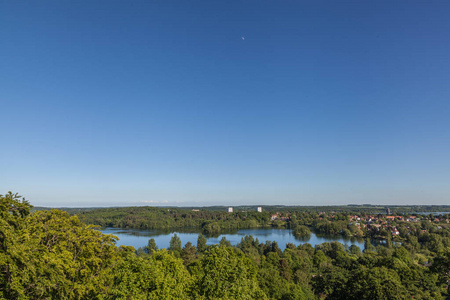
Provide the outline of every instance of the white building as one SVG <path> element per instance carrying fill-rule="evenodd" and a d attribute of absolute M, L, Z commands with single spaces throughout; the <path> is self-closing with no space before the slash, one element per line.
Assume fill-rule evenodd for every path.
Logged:
<path fill-rule="evenodd" d="M 227 211 L 229 212 L 227 213 L 232 213 L 233 211 L 233 207 L 229 207 Z"/>
<path fill-rule="evenodd" d="M 257 212 L 262 212 L 262 207 L 257 207 Z"/>

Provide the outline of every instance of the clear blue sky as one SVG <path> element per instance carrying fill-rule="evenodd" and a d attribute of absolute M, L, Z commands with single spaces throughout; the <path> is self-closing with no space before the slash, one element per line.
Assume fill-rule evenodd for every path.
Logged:
<path fill-rule="evenodd" d="M 0 5 L 0 99 L 1 105 L 0 194 L 10 190 L 21 193 L 34 205 L 59 206 L 284 204 L 290 205 L 381 204 L 450 204 L 450 1 L 408 1 L 2 1 Z"/>

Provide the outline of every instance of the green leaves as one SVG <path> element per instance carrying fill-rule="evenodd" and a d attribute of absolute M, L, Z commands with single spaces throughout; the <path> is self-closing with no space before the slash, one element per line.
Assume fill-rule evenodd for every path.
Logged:
<path fill-rule="evenodd" d="M 177 252 L 181 252 L 182 247 L 181 240 L 176 233 L 170 240 L 170 245 L 169 250 L 171 250 Z"/>
<path fill-rule="evenodd" d="M 16 226 L 20 225 L 21 220 L 30 214 L 31 206 L 28 201 L 17 193 L 13 194 L 12 192 L 9 192 L 5 195 L 0 195 L 0 215 L 1 219 L 9 224 L 9 225 Z"/>
<path fill-rule="evenodd" d="M 207 248 L 207 240 L 205 236 L 201 234 L 198 235 L 197 244 L 197 250 L 199 253 L 203 253 Z"/>
<path fill-rule="evenodd" d="M 301 225 L 295 228 L 293 232 L 294 236 L 299 237 L 306 237 L 310 235 L 311 233 L 311 232 L 307 226 Z"/>
<path fill-rule="evenodd" d="M 289 244 L 283 252 L 276 242 L 260 243 L 251 236 L 245 236 L 236 249 L 224 238 L 219 245 L 206 247 L 206 239 L 202 234 L 198 236 L 197 248 L 189 242 L 181 249 L 181 240 L 175 234 L 170 243 L 170 250 L 158 250 L 154 240 L 150 239 L 143 255 L 136 255 L 133 247 L 115 247 L 115 237 L 103 234 L 94 227 L 82 223 L 77 217 L 58 210 L 30 212 L 31 205 L 17 194 L 9 193 L 0 197 L 0 299 L 267 299 L 311 299 L 315 297 L 331 299 L 399 299 L 442 299 L 449 282 L 449 240 L 448 228 L 414 238 L 409 237 L 400 248 L 393 245 L 373 247 L 367 238 L 363 254 L 356 245 L 347 249 L 338 243 L 324 243 L 314 248 L 308 244 L 297 246 Z M 424 264 L 426 258 L 433 263 L 431 268 Z"/>
<path fill-rule="evenodd" d="M 249 259 L 245 257 L 241 251 L 228 247 L 215 245 L 210 247 L 205 254 L 202 260 L 203 273 L 200 278 L 198 285 L 200 295 L 210 299 L 256 299 L 265 298 L 265 296 L 257 285 L 256 276 L 256 270 Z"/>
<path fill-rule="evenodd" d="M 439 278 L 440 282 L 446 284 L 450 284 L 450 247 L 448 247 L 442 251 L 438 253 L 437 257 L 434 260 L 431 269 L 435 272 L 439 274 Z"/>
<path fill-rule="evenodd" d="M 67 213 L 56 210 L 50 211 L 38 211 L 21 220 L 20 229 L 13 230 L 9 227 L 10 233 L 5 242 L 6 247 L 1 253 L 2 268 L 5 272 L 1 283 L 4 296 L 11 299 L 20 298 L 29 298 L 33 299 L 48 298 L 66 299 L 70 298 L 89 299 L 106 291 L 110 284 L 111 267 L 114 263 L 117 250 L 114 244 L 114 237 L 105 235 L 91 227 L 80 222 L 77 217 L 70 217 Z M 2 230 L 6 233 L 7 226 L 2 226 Z"/>
<path fill-rule="evenodd" d="M 189 299 L 193 283 L 192 277 L 185 268 L 181 259 L 176 258 L 165 249 L 162 250 L 154 251 L 151 256 L 137 256 L 130 252 L 126 252 L 122 253 L 122 259 L 115 265 L 113 274 L 114 282 L 111 294 L 113 299 Z"/>

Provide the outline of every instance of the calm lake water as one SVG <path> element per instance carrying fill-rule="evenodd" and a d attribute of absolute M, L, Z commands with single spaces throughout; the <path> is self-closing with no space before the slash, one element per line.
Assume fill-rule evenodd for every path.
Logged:
<path fill-rule="evenodd" d="M 313 233 L 307 238 L 295 238 L 291 230 L 283 229 L 243 229 L 233 233 L 223 234 L 212 237 L 206 236 L 208 245 L 218 244 L 223 237 L 230 241 L 232 245 L 240 244 L 241 239 L 247 235 L 252 235 L 255 239 L 258 238 L 259 242 L 272 241 L 276 241 L 283 251 L 287 243 L 291 243 L 297 245 L 308 243 L 313 246 L 326 242 L 337 241 L 347 246 L 356 245 L 364 250 L 364 239 L 346 238 L 339 236 L 327 236 L 317 235 Z M 132 246 L 136 249 L 147 245 L 149 239 L 153 238 L 160 249 L 169 247 L 170 240 L 175 233 L 180 237 L 183 247 L 188 241 L 197 246 L 198 232 L 194 233 L 179 232 L 175 231 L 169 233 L 150 230 L 122 229 L 117 228 L 104 228 L 100 230 L 105 234 L 112 234 L 118 237 L 117 246 L 123 245 L 128 246 Z"/>

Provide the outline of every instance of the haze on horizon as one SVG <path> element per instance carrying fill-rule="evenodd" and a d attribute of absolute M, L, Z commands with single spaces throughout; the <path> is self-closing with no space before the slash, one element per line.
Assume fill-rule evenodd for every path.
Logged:
<path fill-rule="evenodd" d="M 17 191 L 35 206 L 69 207 L 157 205 L 192 206 L 233 205 L 266 205 L 425 204 L 449 204 L 450 186 L 450 38 L 450 3 L 442 1 L 296 1 L 222 1 L 139 1 L 117 1 L 8 1 L 0 3 L 1 65 L 0 103 L 2 110 L 0 165 L 0 194 Z"/>

